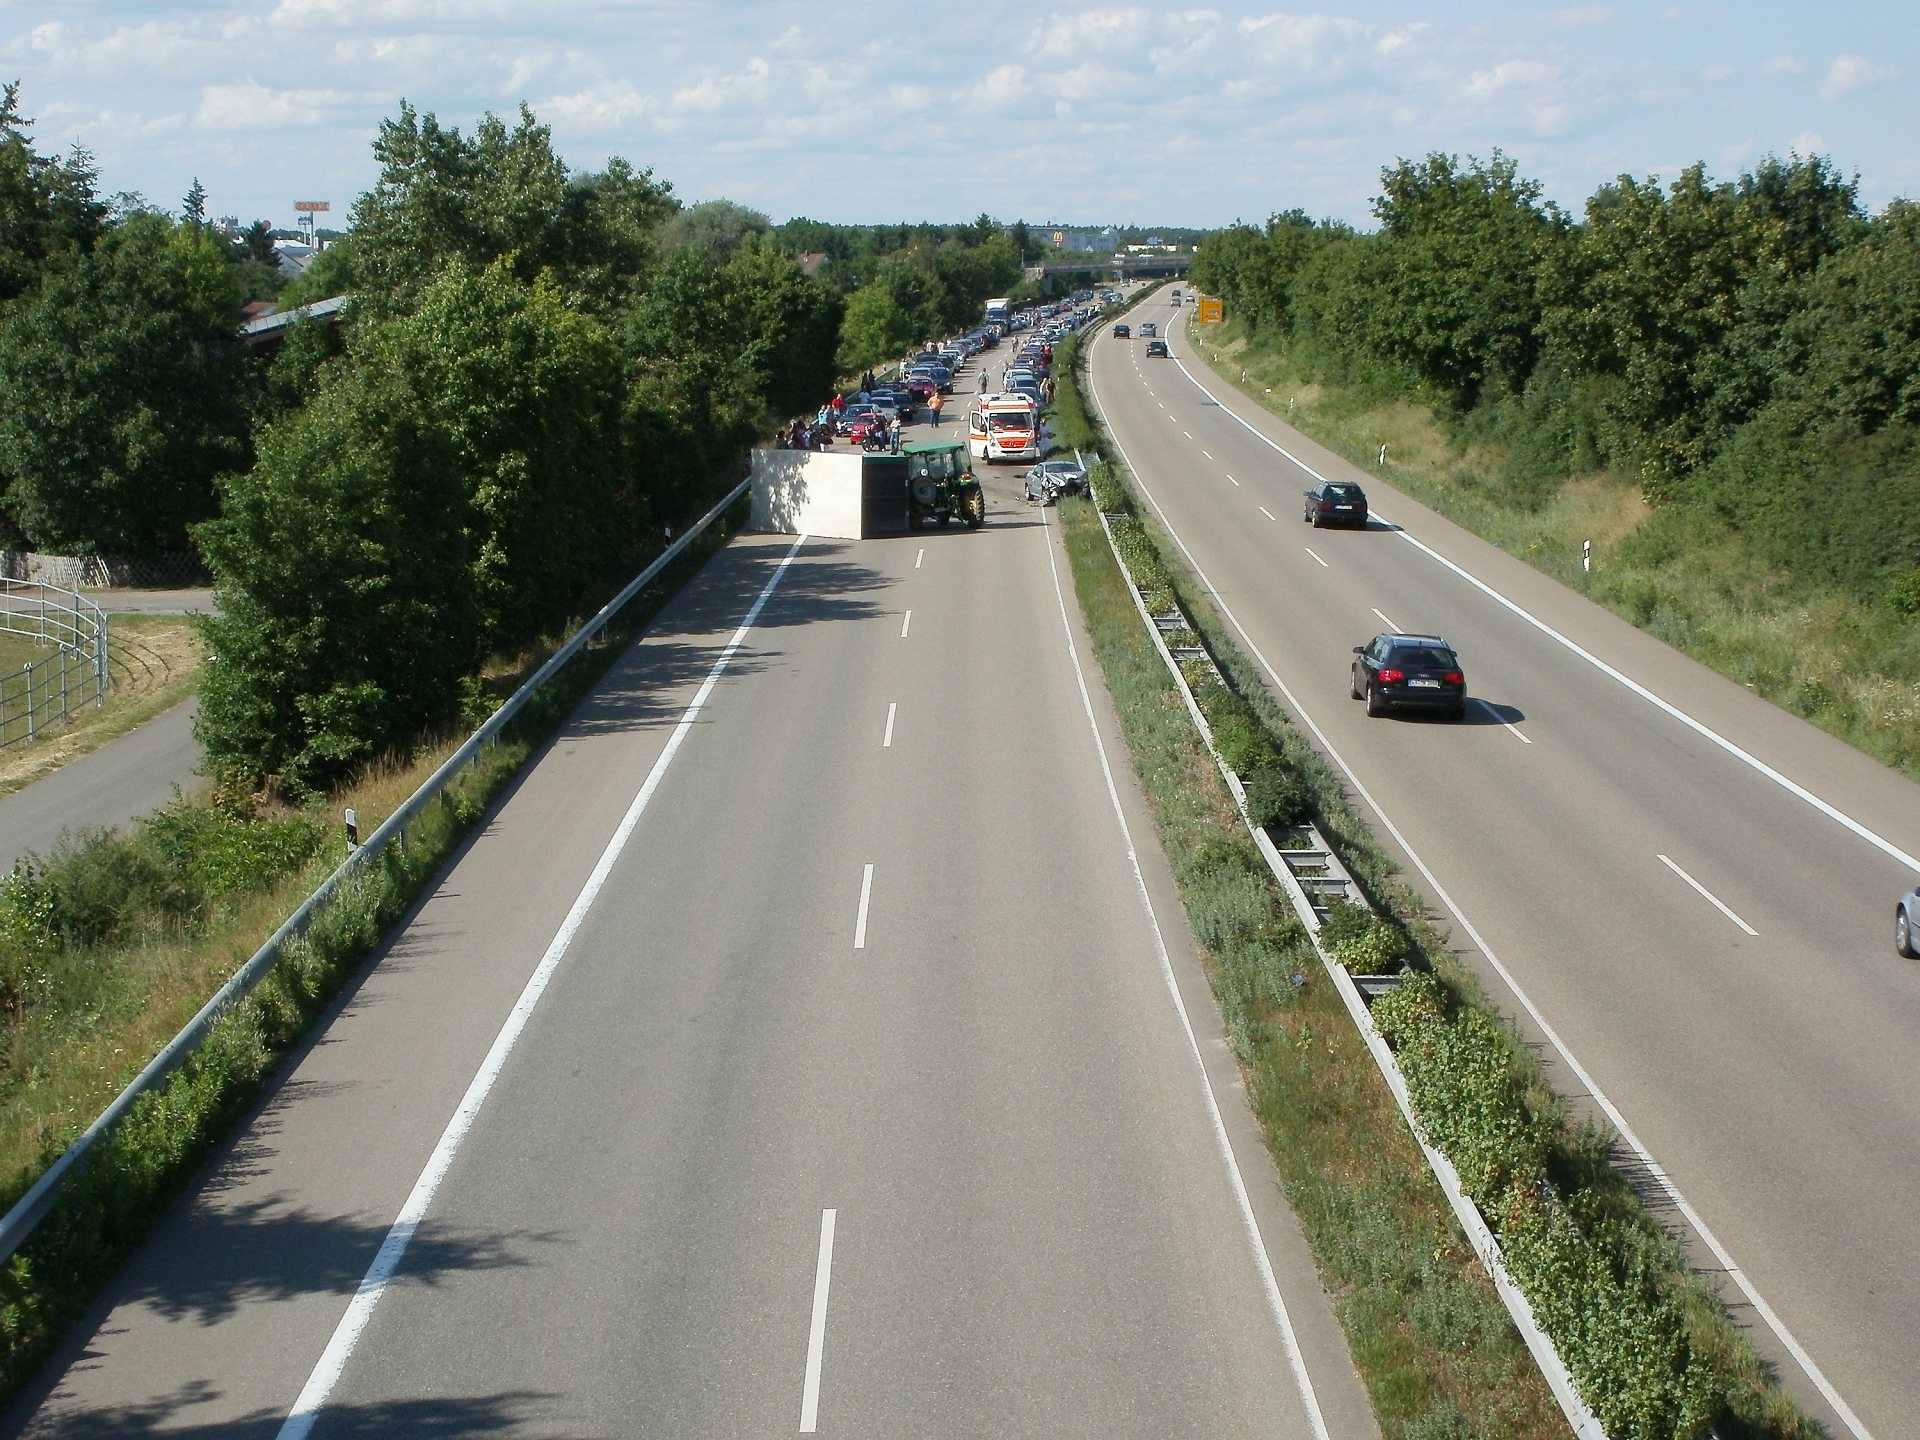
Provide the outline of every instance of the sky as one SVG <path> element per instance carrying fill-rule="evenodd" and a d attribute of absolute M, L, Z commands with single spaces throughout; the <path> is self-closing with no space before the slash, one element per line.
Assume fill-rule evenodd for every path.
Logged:
<path fill-rule="evenodd" d="M 131 192 L 174 212 L 197 177 L 208 191 L 208 214 L 292 226 L 295 201 L 329 201 L 322 223 L 345 229 L 353 202 L 377 177 L 371 141 L 404 100 L 465 132 L 488 111 L 512 121 L 526 104 L 570 168 L 597 171 L 614 155 L 650 171 L 686 203 L 725 198 L 767 214 L 856 224 L 995 219 L 1045 224 L 1213 227 L 1293 209 L 1371 229 L 1382 169 L 1435 152 L 1486 159 L 1498 149 L 1572 214 L 1617 175 L 1670 180 L 1691 163 L 1731 180 L 1770 155 L 1827 156 L 1872 212 L 1920 192 L 1920 14 L 1908 0 L 1530 6 L 1471 1 L 1286 10 L 1264 5 L 1096 5 L 1017 0 L 834 6 L 746 0 L 272 0 L 184 5 L 148 0 L 0 0 L 0 80 L 16 81 L 38 153 L 92 152 L 104 193 Z"/>

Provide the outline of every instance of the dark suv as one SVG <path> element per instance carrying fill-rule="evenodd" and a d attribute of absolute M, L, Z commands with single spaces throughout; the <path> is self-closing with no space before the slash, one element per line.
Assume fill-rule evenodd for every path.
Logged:
<path fill-rule="evenodd" d="M 1368 716 L 1379 716 L 1393 709 L 1437 710 L 1456 720 L 1464 717 L 1466 694 L 1464 675 L 1456 654 L 1444 639 L 1437 636 L 1388 633 L 1376 636 L 1367 646 L 1355 647 L 1350 682 L 1351 697 L 1366 700 Z"/>
<path fill-rule="evenodd" d="M 1303 520 L 1317 528 L 1323 525 L 1342 524 L 1366 528 L 1368 523 L 1368 502 L 1362 487 L 1350 481 L 1322 480 L 1304 492 Z"/>

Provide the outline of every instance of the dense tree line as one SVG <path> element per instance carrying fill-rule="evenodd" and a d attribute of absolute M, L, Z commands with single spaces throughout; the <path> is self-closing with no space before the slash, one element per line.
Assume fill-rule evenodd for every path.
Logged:
<path fill-rule="evenodd" d="M 1505 441 L 1508 492 L 1525 504 L 1572 474 L 1605 468 L 1634 478 L 1651 504 L 1697 507 L 1735 526 L 1771 561 L 1870 601 L 1920 609 L 1920 504 L 1915 441 L 1920 425 L 1920 205 L 1898 200 L 1876 217 L 1863 213 L 1855 186 L 1822 158 L 1770 158 L 1733 181 L 1715 182 L 1696 164 L 1667 185 L 1624 175 L 1590 197 L 1579 220 L 1559 210 L 1498 151 L 1489 163 L 1435 154 L 1384 170 L 1373 234 L 1289 212 L 1211 234 L 1194 262 L 1194 284 L 1225 299 L 1233 316 L 1329 379 L 1421 396 L 1468 435 Z"/>

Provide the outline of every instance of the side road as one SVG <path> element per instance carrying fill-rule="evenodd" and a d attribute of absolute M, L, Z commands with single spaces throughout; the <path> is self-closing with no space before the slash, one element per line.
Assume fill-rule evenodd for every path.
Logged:
<path fill-rule="evenodd" d="M 75 757 L 58 770 L 0 799 L 0 874 L 29 853 L 47 854 L 64 833 L 91 828 L 119 828 L 168 804 L 177 789 L 190 793 L 202 783 L 198 774 L 201 756 L 191 730 L 198 703 L 189 699 L 94 751 Z M 210 590 L 92 591 L 87 596 L 111 613 L 172 614 L 194 613 L 212 608 Z"/>

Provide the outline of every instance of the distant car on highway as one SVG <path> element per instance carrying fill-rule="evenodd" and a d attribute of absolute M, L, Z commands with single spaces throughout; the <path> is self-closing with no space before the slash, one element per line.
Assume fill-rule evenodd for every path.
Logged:
<path fill-rule="evenodd" d="M 1304 491 L 1303 520 L 1317 528 L 1323 525 L 1340 524 L 1363 527 L 1368 524 L 1368 502 L 1362 487 L 1351 481 L 1322 480 Z"/>
<path fill-rule="evenodd" d="M 1355 647 L 1349 686 L 1352 698 L 1366 700 L 1368 716 L 1379 716 L 1397 709 L 1434 710 L 1456 720 L 1464 718 L 1466 695 L 1464 673 L 1457 656 L 1444 637 L 1390 632 L 1377 635 L 1368 645 Z"/>
<path fill-rule="evenodd" d="M 1119 323 L 1114 325 L 1112 333 L 1113 338 L 1131 338 L 1131 330 L 1129 324 L 1125 323 Z"/>
<path fill-rule="evenodd" d="M 1155 322 L 1148 321 L 1143 323 L 1140 327 L 1140 333 L 1142 337 L 1151 338 L 1157 335 L 1157 327 Z"/>
<path fill-rule="evenodd" d="M 1920 946 L 1916 946 L 1916 934 L 1920 932 L 1920 885 L 1902 896 L 1896 906 L 1894 929 L 1894 946 L 1897 954 L 1908 958 L 1920 958 Z"/>
<path fill-rule="evenodd" d="M 1149 340 L 1145 348 L 1145 358 L 1170 358 L 1167 343 L 1162 339 Z"/>

